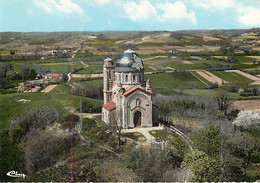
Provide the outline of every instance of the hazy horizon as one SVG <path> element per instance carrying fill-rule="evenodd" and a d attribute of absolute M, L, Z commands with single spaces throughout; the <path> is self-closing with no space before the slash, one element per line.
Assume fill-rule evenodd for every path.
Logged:
<path fill-rule="evenodd" d="M 1 5 L 0 10 L 0 32 L 84 32 L 98 32 L 107 30 L 112 31 L 169 31 L 192 30 L 247 29 L 256 27 L 260 27 L 260 1 L 256 0 L 246 0 L 248 1 L 239 0 L 164 0 L 159 1 L 153 0 L 89 0 L 87 1 L 79 0 L 11 0 L 13 1 L 0 0 Z"/>

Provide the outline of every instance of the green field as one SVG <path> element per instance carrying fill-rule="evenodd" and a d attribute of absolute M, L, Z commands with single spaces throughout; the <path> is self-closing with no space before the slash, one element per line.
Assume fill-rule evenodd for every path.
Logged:
<path fill-rule="evenodd" d="M 145 79 L 150 79 L 152 86 L 153 87 L 157 87 L 169 89 L 182 88 L 188 87 L 195 88 L 206 88 L 207 86 L 200 81 L 189 72 L 177 72 L 175 73 L 169 73 L 159 74 L 145 75 Z"/>
<path fill-rule="evenodd" d="M 243 72 L 245 72 L 252 75 L 260 75 L 260 69 L 256 69 L 258 70 L 248 70 Z"/>
<path fill-rule="evenodd" d="M 79 105 L 79 97 L 70 95 L 69 92 L 70 88 L 66 85 L 61 84 L 58 86 L 53 90 L 49 93 L 20 93 L 8 94 L 0 95 L 0 119 L 1 119 L 0 123 L 1 129 L 0 127 L 0 132 L 9 129 L 10 123 L 13 118 L 17 115 L 21 114 L 28 109 L 33 109 L 40 106 L 45 105 L 52 105 L 56 107 L 61 113 L 62 115 L 69 114 L 68 110 L 64 109 L 67 107 L 71 107 L 73 105 L 73 109 L 77 109 Z M 82 98 L 82 102 L 88 102 L 94 105 L 102 105 L 102 101 L 97 100 L 84 97 L 80 97 Z M 31 102 L 25 102 L 27 103 L 20 102 L 16 102 L 17 99 L 24 99 L 31 100 Z M 72 97 L 73 99 L 73 104 L 72 102 Z"/>
<path fill-rule="evenodd" d="M 103 78 L 99 78 L 101 79 L 72 79 L 73 82 L 76 82 L 83 85 L 99 86 L 101 86 L 103 82 Z"/>
<path fill-rule="evenodd" d="M 231 83 L 242 84 L 248 84 L 253 81 L 237 73 L 233 72 L 217 71 L 210 71 L 210 72 L 224 80 L 225 80 Z"/>
<path fill-rule="evenodd" d="M 30 60 L 4 60 L 0 62 L 5 63 L 51 63 L 64 62 L 69 62 L 67 63 L 71 62 L 67 59 L 51 59 L 45 60 L 37 59 L 39 60 L 32 59 Z"/>
<path fill-rule="evenodd" d="M 102 65 L 98 66 L 91 66 L 90 64 L 90 66 L 75 73 L 79 74 L 83 74 L 96 73 L 101 73 L 103 70 L 103 66 Z"/>
<path fill-rule="evenodd" d="M 191 95 L 199 96 L 204 97 L 214 97 L 218 95 L 222 89 L 218 88 L 219 89 L 187 89 L 182 91 L 184 94 Z M 233 93 L 229 92 L 228 94 L 231 99 L 241 99 L 244 98 L 238 95 L 240 94 L 236 93 Z"/>
<path fill-rule="evenodd" d="M 239 63 L 254 63 L 252 62 L 256 61 L 256 59 L 248 57 L 242 56 L 236 56 L 235 58 L 237 59 Z"/>
<path fill-rule="evenodd" d="M 191 72 L 194 76 L 200 80 L 207 85 L 210 85 L 210 82 L 197 73 L 195 72 Z"/>
<path fill-rule="evenodd" d="M 61 64 L 54 64 L 42 65 L 40 64 L 39 66 L 47 71 L 53 72 L 56 73 L 64 73 L 68 71 L 68 67 L 69 65 L 71 69 L 77 69 L 82 68 L 82 64 L 77 63 L 73 64 L 73 67 L 71 63 L 65 64 L 67 63 L 63 64 L 63 63 Z"/>

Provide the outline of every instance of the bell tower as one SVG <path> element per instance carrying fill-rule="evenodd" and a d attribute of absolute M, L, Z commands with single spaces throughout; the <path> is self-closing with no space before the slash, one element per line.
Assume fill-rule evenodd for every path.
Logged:
<path fill-rule="evenodd" d="M 108 102 L 112 101 L 112 90 L 114 78 L 114 67 L 113 60 L 111 58 L 107 58 L 104 60 L 103 71 L 103 83 L 104 91 L 103 89 L 104 97 L 104 104 L 108 103 Z"/>

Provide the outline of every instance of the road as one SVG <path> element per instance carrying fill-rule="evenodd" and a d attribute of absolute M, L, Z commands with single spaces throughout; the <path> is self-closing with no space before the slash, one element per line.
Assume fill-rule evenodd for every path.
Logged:
<path fill-rule="evenodd" d="M 57 85 L 57 84 L 53 85 L 50 85 L 46 87 L 46 88 L 41 91 L 41 92 L 46 93 L 47 93 L 54 89 Z"/>

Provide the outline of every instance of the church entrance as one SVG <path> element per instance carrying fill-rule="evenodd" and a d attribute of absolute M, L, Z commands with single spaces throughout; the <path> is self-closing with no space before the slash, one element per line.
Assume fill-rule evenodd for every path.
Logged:
<path fill-rule="evenodd" d="M 134 114 L 134 127 L 140 127 L 141 125 L 141 115 L 142 115 L 140 111 L 136 111 Z"/>

